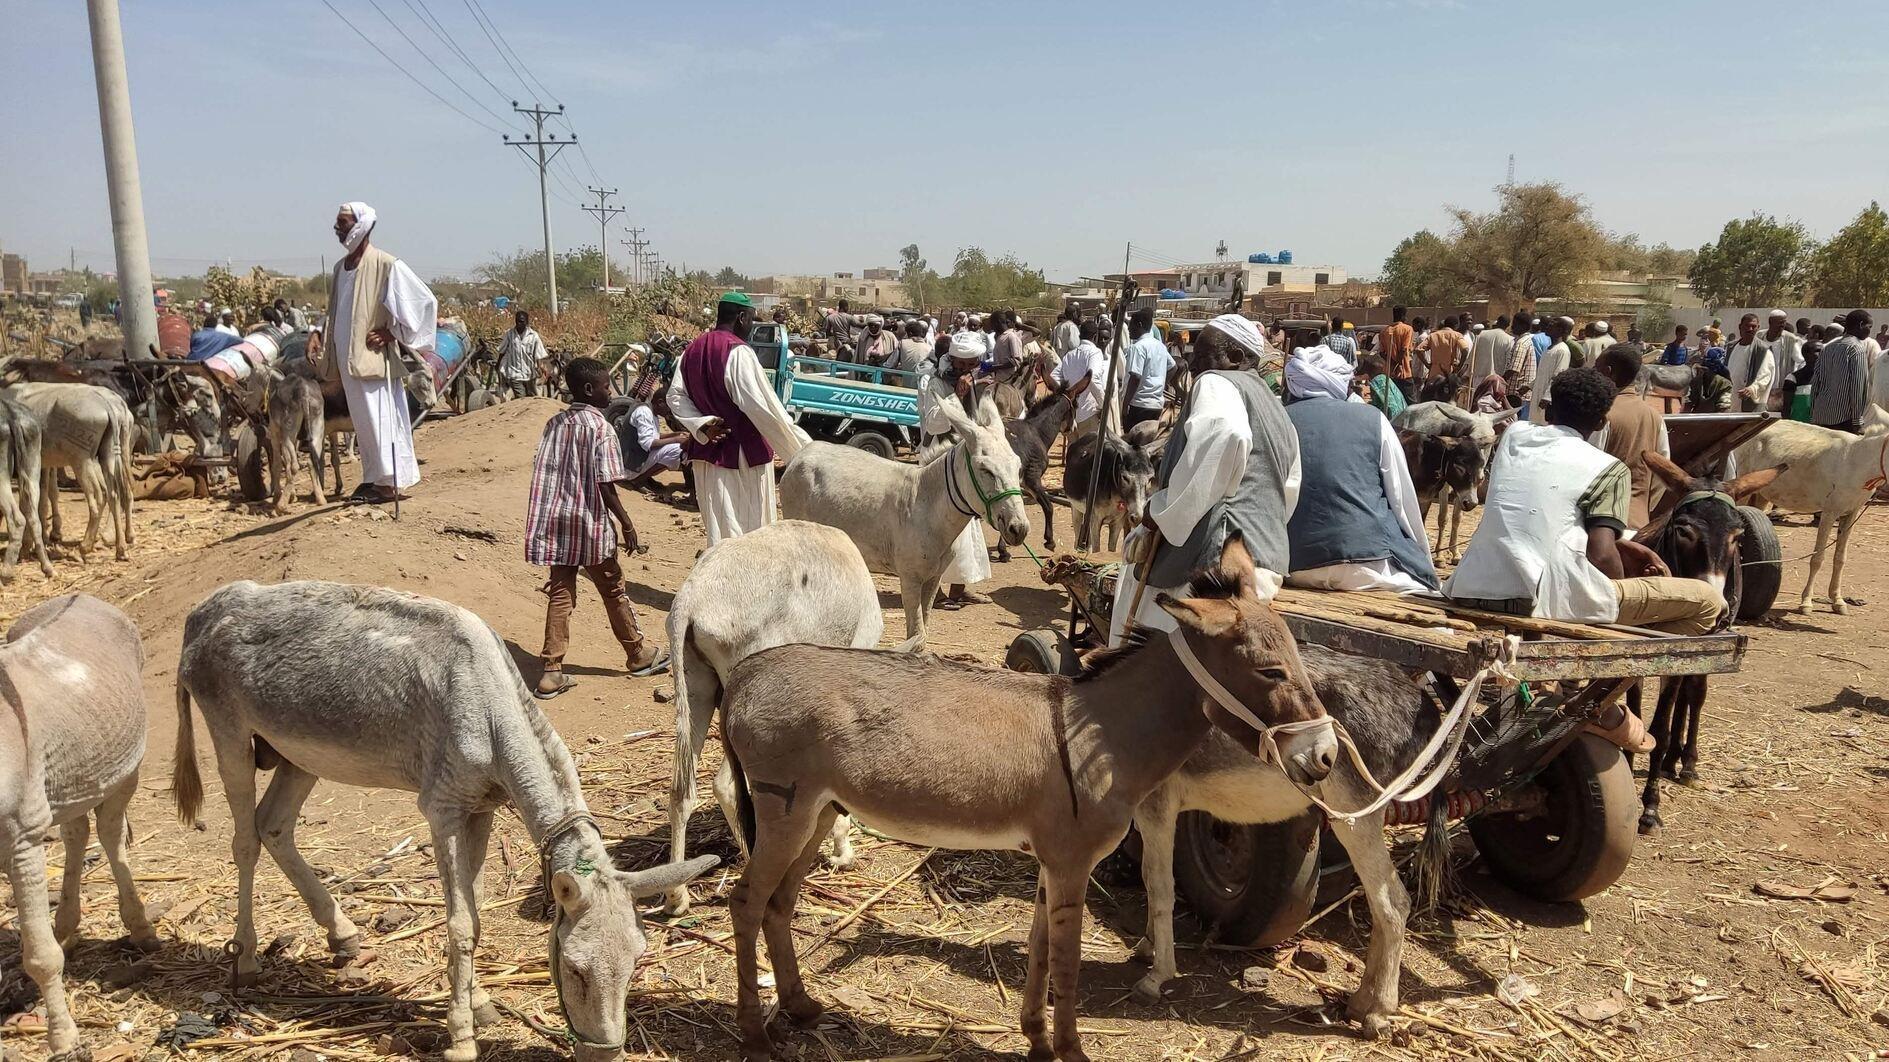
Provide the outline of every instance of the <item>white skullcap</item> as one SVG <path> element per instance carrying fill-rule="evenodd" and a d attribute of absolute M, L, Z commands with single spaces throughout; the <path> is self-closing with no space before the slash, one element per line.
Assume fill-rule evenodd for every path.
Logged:
<path fill-rule="evenodd" d="M 959 332 L 952 337 L 947 356 L 954 360 L 964 360 L 981 361 L 986 350 L 983 340 L 975 334 L 968 332 Z"/>
<path fill-rule="evenodd" d="M 1610 330 L 1610 323 L 1605 320 L 1599 320 L 1594 322 L 1594 326 L 1597 332 L 1601 334 L 1607 334 Z"/>
<path fill-rule="evenodd" d="M 1222 314 L 1209 321 L 1205 327 L 1219 330 L 1255 357 L 1263 356 L 1268 349 L 1261 331 L 1254 322 L 1238 314 Z"/>

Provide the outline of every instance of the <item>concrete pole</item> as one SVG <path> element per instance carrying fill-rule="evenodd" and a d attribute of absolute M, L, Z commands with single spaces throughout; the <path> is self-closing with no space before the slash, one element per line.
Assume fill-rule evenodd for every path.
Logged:
<path fill-rule="evenodd" d="M 120 19 L 118 0 L 87 0 L 120 295 L 122 327 L 127 351 L 135 358 L 149 357 L 158 337 L 151 271 Z"/>

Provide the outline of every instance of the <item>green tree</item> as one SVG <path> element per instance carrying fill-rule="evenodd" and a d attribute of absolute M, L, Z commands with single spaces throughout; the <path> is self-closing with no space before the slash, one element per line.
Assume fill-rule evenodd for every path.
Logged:
<path fill-rule="evenodd" d="M 1402 240 L 1385 261 L 1379 283 L 1389 301 L 1400 305 L 1431 306 L 1453 304 L 1463 295 L 1463 279 L 1451 270 L 1452 249 L 1447 242 L 1426 229 Z"/>
<path fill-rule="evenodd" d="M 1873 201 L 1852 222 L 1814 253 L 1810 261 L 1808 286 L 1818 305 L 1830 307 L 1860 307 L 1889 305 L 1889 217 L 1877 202 Z"/>
<path fill-rule="evenodd" d="M 1717 241 L 1701 246 L 1687 271 L 1694 293 L 1709 306 L 1756 306 L 1786 302 L 1799 290 L 1803 265 L 1811 245 L 1804 227 L 1794 222 L 1781 222 L 1771 216 L 1755 213 L 1750 218 L 1733 220 L 1725 224 Z"/>
<path fill-rule="evenodd" d="M 927 299 L 935 295 L 940 277 L 929 268 L 927 261 L 921 257 L 918 246 L 914 243 L 906 246 L 900 250 L 900 280 L 907 293 L 907 300 L 913 308 L 921 310 L 927 308 Z"/>
<path fill-rule="evenodd" d="M 516 299 L 528 305 L 543 307 L 546 298 L 544 256 L 541 250 L 529 251 L 521 249 L 511 254 L 500 254 L 475 269 L 476 276 L 482 280 L 502 287 Z M 595 246 L 582 246 L 556 255 L 558 291 L 561 300 L 572 300 L 596 294 L 603 284 L 603 253 Z M 610 266 L 613 283 L 628 275 L 614 261 Z"/>
<path fill-rule="evenodd" d="M 735 288 L 745 288 L 751 284 L 751 278 L 737 271 L 731 266 L 724 266 L 713 278 L 714 284 L 724 289 Z"/>
<path fill-rule="evenodd" d="M 973 247 L 959 250 L 952 273 L 935 284 L 940 302 L 949 305 L 986 309 L 1014 306 L 1041 300 L 1047 287 L 1042 271 L 1031 268 L 1013 256 L 1007 255 L 993 260 L 980 248 Z"/>
<path fill-rule="evenodd" d="M 1586 203 L 1554 182 L 1499 187 L 1500 202 L 1496 211 L 1480 213 L 1456 206 L 1449 209 L 1456 225 L 1449 268 L 1469 291 L 1485 294 L 1495 304 L 1506 306 L 1532 302 L 1544 296 L 1571 297 L 1599 263 L 1606 237 L 1592 219 Z"/>

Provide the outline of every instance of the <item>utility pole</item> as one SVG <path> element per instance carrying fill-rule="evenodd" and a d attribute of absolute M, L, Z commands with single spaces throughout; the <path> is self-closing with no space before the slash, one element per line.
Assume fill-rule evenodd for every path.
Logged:
<path fill-rule="evenodd" d="M 127 354 L 137 358 L 149 357 L 158 340 L 149 256 L 118 0 L 88 0 L 88 12 L 120 296 L 121 318 Z"/>
<path fill-rule="evenodd" d="M 512 141 L 509 134 L 501 134 L 506 143 L 519 149 L 529 161 L 535 161 L 539 177 L 541 212 L 551 317 L 555 319 L 558 313 L 558 299 L 555 272 L 555 263 L 548 212 L 548 196 L 546 184 L 547 167 L 565 147 L 577 141 L 574 133 L 561 142 L 554 133 L 547 138 L 544 132 L 544 123 L 547 118 L 561 114 L 565 108 L 560 103 L 555 111 L 543 109 L 536 104 L 529 108 L 520 107 L 516 101 L 512 101 L 513 110 L 517 113 L 529 116 L 534 124 L 533 139 Z M 546 147 L 552 148 L 547 155 Z"/>
<path fill-rule="evenodd" d="M 633 228 L 629 230 L 631 235 L 629 239 L 621 241 L 625 246 L 630 248 L 632 253 L 633 284 L 640 284 L 642 276 L 642 249 L 648 245 L 649 241 L 641 239 L 641 235 L 645 230 L 641 228 Z"/>
<path fill-rule="evenodd" d="M 603 286 L 606 296 L 610 287 L 609 282 L 607 240 L 607 225 L 615 216 L 624 212 L 625 208 L 606 205 L 607 198 L 619 194 L 616 189 L 605 189 L 587 186 L 587 191 L 599 197 L 597 206 L 584 205 L 583 209 L 597 217 L 600 224 L 600 235 L 599 248 L 603 261 Z"/>

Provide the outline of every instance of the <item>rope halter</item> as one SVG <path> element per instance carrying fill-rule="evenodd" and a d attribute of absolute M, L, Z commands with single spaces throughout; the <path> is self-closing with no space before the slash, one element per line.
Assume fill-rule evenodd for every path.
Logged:
<path fill-rule="evenodd" d="M 962 454 L 964 470 L 977 501 L 982 507 L 982 519 L 994 525 L 993 508 L 995 503 L 1011 497 L 1023 497 L 1024 492 L 1017 488 L 987 492 L 971 458 L 969 438 L 953 446 L 954 452 Z M 970 507 L 963 488 L 947 464 L 946 490 L 948 499 L 956 511 L 974 519 L 979 518 L 980 514 Z M 943 459 L 948 463 L 953 459 L 950 454 Z"/>
<path fill-rule="evenodd" d="M 576 1031 L 569 1017 L 561 977 L 559 933 L 563 920 L 563 909 L 552 894 L 552 880 L 554 873 L 552 862 L 552 848 L 566 835 L 586 824 L 601 835 L 601 830 L 587 810 L 581 808 L 565 814 L 546 832 L 539 846 L 544 891 L 552 909 L 548 958 L 549 977 L 556 991 L 560 1015 L 565 1023 L 567 1036 L 576 1044 L 595 1049 L 622 1051 L 626 1040 L 609 1043 L 588 1040 Z M 573 872 L 581 875 L 596 872 L 579 866 Z"/>

